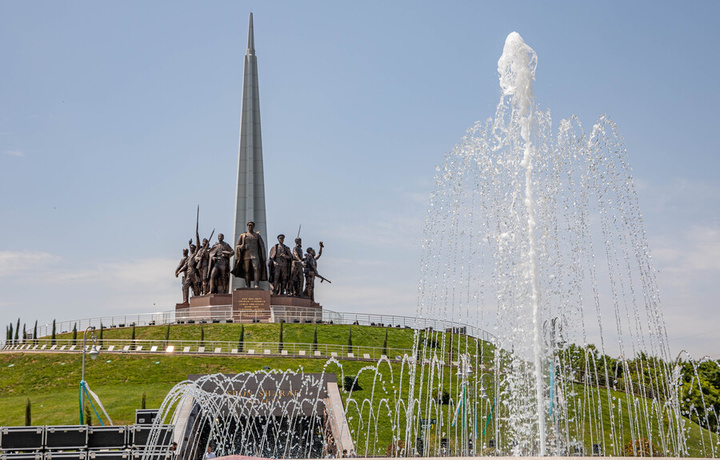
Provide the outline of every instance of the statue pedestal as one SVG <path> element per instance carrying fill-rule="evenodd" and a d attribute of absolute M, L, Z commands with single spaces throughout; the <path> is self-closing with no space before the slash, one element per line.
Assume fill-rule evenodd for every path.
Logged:
<path fill-rule="evenodd" d="M 313 322 L 322 320 L 322 308 L 320 304 L 314 303 L 308 298 L 297 297 L 282 295 L 272 295 L 271 291 L 254 288 L 241 288 L 233 291 L 233 320 L 243 322 L 279 322 L 283 320 L 287 322 Z"/>
<path fill-rule="evenodd" d="M 233 291 L 232 296 L 232 300 L 233 320 L 241 322 L 270 322 L 271 310 L 271 291 L 258 288 L 240 288 Z"/>
<path fill-rule="evenodd" d="M 180 322 L 206 322 L 231 320 L 235 322 L 278 322 L 313 323 L 322 320 L 322 306 L 307 298 L 282 295 L 272 295 L 271 291 L 257 288 L 238 288 L 231 294 L 214 294 L 191 297 L 188 303 L 176 303 L 176 320 Z"/>
<path fill-rule="evenodd" d="M 224 321 L 233 318 L 232 311 L 232 294 L 210 294 L 210 295 L 190 297 L 189 303 L 184 303 L 176 304 L 176 310 L 175 315 L 177 321 L 186 322 L 199 322 Z"/>

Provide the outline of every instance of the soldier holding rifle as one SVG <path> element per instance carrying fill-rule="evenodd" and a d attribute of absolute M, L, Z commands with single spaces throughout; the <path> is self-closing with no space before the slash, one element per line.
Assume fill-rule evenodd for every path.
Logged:
<path fill-rule="evenodd" d="M 321 257 L 324 245 L 322 241 L 319 244 L 320 249 L 316 256 L 314 248 L 308 248 L 305 257 L 304 263 L 305 285 L 304 296 L 309 298 L 314 303 L 314 283 L 315 277 L 321 277 L 321 282 L 327 280 L 317 273 L 317 260 Z"/>

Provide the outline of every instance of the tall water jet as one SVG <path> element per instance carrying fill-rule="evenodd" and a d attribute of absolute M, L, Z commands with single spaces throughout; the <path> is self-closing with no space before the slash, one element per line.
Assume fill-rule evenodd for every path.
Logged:
<path fill-rule="evenodd" d="M 476 123 L 439 166 L 425 226 L 418 316 L 435 317 L 493 329 L 497 337 L 493 362 L 494 442 L 513 455 L 562 455 L 574 448 L 603 448 L 612 455 L 620 455 L 630 439 L 646 438 L 664 452 L 682 453 L 686 451 L 677 395 L 669 367 L 670 356 L 654 272 L 627 155 L 615 124 L 602 116 L 587 136 L 576 117 L 561 121 L 557 134 L 553 136 L 550 112 L 537 110 L 533 89 L 538 57 L 516 32 L 508 36 L 498 66 L 502 94 L 493 119 Z M 434 353 L 418 339 L 419 355 L 429 356 Z M 625 391 L 625 404 L 616 391 Z M 621 357 L 617 360 L 606 360 L 610 354 Z M 642 377 L 653 374 L 651 383 Z"/>

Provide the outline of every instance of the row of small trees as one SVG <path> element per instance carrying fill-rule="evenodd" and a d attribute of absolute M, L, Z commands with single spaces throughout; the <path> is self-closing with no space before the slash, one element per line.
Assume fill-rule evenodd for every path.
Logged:
<path fill-rule="evenodd" d="M 620 360 L 603 354 L 592 344 L 582 346 L 571 344 L 561 351 L 558 356 L 566 374 L 573 380 L 588 385 L 610 386 L 615 389 L 661 400 L 668 397 L 664 393 L 663 389 L 672 387 L 677 383 L 665 381 L 671 376 L 673 369 L 680 372 L 679 397 L 680 406 L 683 414 L 705 428 L 716 431 L 720 428 L 720 360 L 704 359 L 699 361 L 679 360 L 675 362 L 669 362 L 642 352 L 632 359 Z"/>
<path fill-rule="evenodd" d="M 11 345 L 17 345 L 29 343 L 38 343 L 38 323 L 36 319 L 32 333 L 27 333 L 26 324 L 23 322 L 22 335 L 20 335 L 20 320 L 18 317 L 17 325 L 14 327 L 12 322 L 6 328 L 6 344 Z M 53 319 L 51 337 L 51 344 L 56 344 L 56 337 L 57 333 L 56 328 L 56 320 Z M 73 324 L 72 337 L 72 344 L 77 345 L 78 334 L 77 323 Z M 100 347 L 103 343 L 103 335 L 104 327 L 101 322 L 98 338 Z M 135 328 L 133 324 L 133 338 L 134 340 Z M 169 324 L 168 326 L 168 335 L 169 333 Z"/>
<path fill-rule="evenodd" d="M 23 324 L 22 331 L 22 336 L 20 336 L 20 320 L 19 317 L 15 328 L 12 323 L 6 327 L 6 344 L 13 345 L 17 345 L 31 341 L 37 343 L 38 334 L 37 329 L 38 325 L 36 320 L 32 334 L 27 333 L 25 324 Z M 278 342 L 278 352 L 282 351 L 284 346 L 284 321 L 280 321 L 280 326 Z M 243 352 L 245 338 L 244 324 L 241 328 L 238 343 L 238 351 Z M 349 354 L 353 352 L 352 333 L 352 327 L 349 328 L 347 345 Z M 72 333 L 72 344 L 77 345 L 78 335 L 77 323 L 74 323 Z M 313 332 L 312 351 L 316 351 L 318 343 L 317 330 L 317 325 Z M 56 321 L 52 321 L 51 345 L 56 343 Z M 103 339 L 104 327 L 101 323 L 98 333 L 98 338 L 99 346 L 103 347 Z M 382 354 L 387 356 L 388 333 L 386 329 L 382 349 Z M 170 339 L 170 324 L 168 324 L 165 331 L 165 345 L 168 346 Z M 200 347 L 204 345 L 204 329 L 201 325 Z M 135 326 L 133 323 L 131 341 L 136 341 L 136 333 Z"/>
<path fill-rule="evenodd" d="M 36 320 L 32 334 L 27 332 L 26 324 L 23 322 L 22 329 L 22 335 L 20 335 L 20 319 L 19 317 L 15 326 L 11 322 L 6 328 L 6 344 L 16 345 L 17 344 L 26 343 L 30 340 L 35 340 L 37 337 L 37 329 L 38 325 Z"/>

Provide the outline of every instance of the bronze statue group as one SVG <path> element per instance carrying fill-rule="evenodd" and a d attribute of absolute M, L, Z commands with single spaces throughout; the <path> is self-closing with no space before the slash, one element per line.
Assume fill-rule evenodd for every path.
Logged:
<path fill-rule="evenodd" d="M 189 248 L 183 249 L 183 256 L 175 272 L 175 276 L 183 275 L 182 284 L 183 302 L 187 304 L 191 291 L 193 296 L 213 294 L 227 294 L 229 290 L 229 277 L 231 273 L 235 276 L 244 279 L 247 288 L 260 288 L 260 281 L 270 281 L 272 294 L 306 297 L 314 302 L 314 286 L 315 278 L 331 282 L 317 273 L 317 261 L 321 256 L 324 245 L 320 241 L 318 254 L 311 247 L 303 254 L 302 241 L 299 237 L 295 239 L 295 245 L 292 249 L 284 244 L 285 235 L 281 234 L 277 237 L 278 243 L 273 245 L 267 258 L 264 242 L 260 233 L 254 230 L 255 224 L 251 220 L 247 225 L 247 232 L 240 235 L 234 249 L 225 241 L 222 233 L 218 234 L 218 240 L 211 248 L 209 239 L 203 239 L 201 245 L 196 229 L 196 245 L 190 239 Z M 235 256 L 234 265 L 231 269 L 230 259 Z"/>

